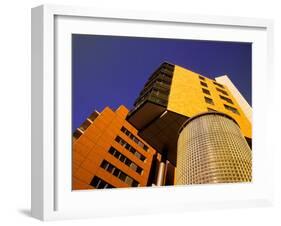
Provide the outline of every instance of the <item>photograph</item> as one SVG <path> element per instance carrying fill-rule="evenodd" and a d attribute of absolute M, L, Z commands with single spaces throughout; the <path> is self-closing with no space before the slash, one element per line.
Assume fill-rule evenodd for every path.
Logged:
<path fill-rule="evenodd" d="M 230 183 L 252 183 L 252 42 L 244 42 L 140 37 L 82 34 L 73 33 L 71 38 L 72 78 L 72 190 L 104 189 L 117 188 L 196 185 Z"/>

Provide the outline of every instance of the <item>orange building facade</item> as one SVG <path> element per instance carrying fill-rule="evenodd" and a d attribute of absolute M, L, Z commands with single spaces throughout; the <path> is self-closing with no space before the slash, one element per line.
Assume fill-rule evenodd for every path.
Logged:
<path fill-rule="evenodd" d="M 153 159 L 157 159 L 156 151 L 153 148 L 137 135 L 137 131 L 130 123 L 125 120 L 128 113 L 128 109 L 121 105 L 116 111 L 112 111 L 108 106 L 100 113 L 96 111 L 86 119 L 84 123 L 74 132 L 73 139 L 73 159 L 72 186 L 73 190 L 88 189 L 93 189 L 135 187 L 148 186 L 152 184 L 154 180 L 151 170 Z"/>

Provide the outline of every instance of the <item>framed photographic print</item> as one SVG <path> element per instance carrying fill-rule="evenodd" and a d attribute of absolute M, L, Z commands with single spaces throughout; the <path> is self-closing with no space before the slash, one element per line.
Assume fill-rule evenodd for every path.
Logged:
<path fill-rule="evenodd" d="M 259 206 L 270 205 L 273 199 L 272 192 L 272 158 L 273 151 L 266 122 L 271 103 L 269 99 L 273 80 L 272 67 L 272 21 L 262 19 L 185 15 L 181 14 L 117 11 L 61 6 L 45 5 L 32 9 L 32 216 L 44 220 L 183 211 L 197 209 Z"/>

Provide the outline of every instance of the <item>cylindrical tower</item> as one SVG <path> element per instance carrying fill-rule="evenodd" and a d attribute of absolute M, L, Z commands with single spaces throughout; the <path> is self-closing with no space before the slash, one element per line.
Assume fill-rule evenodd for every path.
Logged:
<path fill-rule="evenodd" d="M 223 113 L 217 112 L 205 112 L 207 113 L 200 114 L 191 118 L 183 125 L 179 135 L 177 151 L 177 161 L 175 183 L 176 185 L 193 184 L 225 183 L 234 182 L 250 182 L 252 178 L 252 156 L 251 151 L 235 120 Z"/>

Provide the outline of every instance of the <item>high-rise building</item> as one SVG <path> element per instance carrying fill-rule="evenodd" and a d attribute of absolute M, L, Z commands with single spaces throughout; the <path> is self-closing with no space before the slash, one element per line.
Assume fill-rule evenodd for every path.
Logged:
<path fill-rule="evenodd" d="M 107 107 L 100 113 L 96 112 L 89 116 L 81 126 L 73 133 L 73 189 L 109 188 L 116 187 L 132 187 L 158 185 L 194 184 L 209 183 L 248 182 L 252 180 L 251 125 L 251 108 L 227 76 L 219 77 L 213 80 L 184 68 L 165 62 L 151 75 L 141 91 L 134 104 L 134 108 L 129 111 L 126 107 L 120 106 L 115 112 Z"/>
<path fill-rule="evenodd" d="M 72 186 L 74 190 L 83 189 L 91 189 L 96 188 L 98 189 L 119 187 L 117 188 L 128 187 L 134 187 L 151 185 L 154 181 L 151 177 L 153 157 L 156 156 L 156 151 L 150 145 L 137 135 L 137 130 L 129 123 L 125 119 L 128 113 L 128 109 L 121 105 L 116 111 L 112 111 L 108 106 L 101 113 L 94 111 L 74 133 L 73 138 L 73 169 Z"/>
<path fill-rule="evenodd" d="M 234 180 L 239 181 L 240 176 L 240 171 L 245 171 L 250 172 L 244 177 L 240 181 L 251 181 L 251 151 L 250 149 L 252 136 L 251 131 L 251 123 L 246 115 L 236 99 L 235 89 L 229 89 L 228 86 L 179 66 L 168 63 L 163 63 L 150 77 L 135 102 L 134 107 L 129 113 L 127 120 L 139 130 L 139 135 L 156 149 L 164 158 L 161 164 L 164 166 L 167 162 L 175 167 L 176 178 L 185 171 L 185 178 L 189 172 L 181 168 L 186 167 L 191 170 L 198 170 L 191 176 L 204 177 L 210 173 L 208 167 L 215 167 L 217 174 L 213 174 L 213 182 L 230 182 Z M 190 150 L 186 146 L 184 150 L 178 148 L 180 142 L 188 142 L 190 146 L 192 144 L 187 135 L 184 141 L 179 138 L 179 130 L 184 125 L 187 120 L 206 112 L 211 112 L 213 116 L 206 114 L 194 120 L 190 123 L 194 127 L 201 129 L 196 133 L 201 135 L 201 140 L 197 138 L 197 142 L 203 142 L 203 136 L 207 145 L 204 146 L 200 145 L 194 146 L 195 150 Z M 236 145 L 239 140 L 226 135 L 231 133 L 231 131 L 226 132 L 232 122 L 239 127 L 239 136 L 243 138 L 242 145 L 231 150 L 231 146 Z M 230 172 L 228 179 L 218 180 L 219 170 Z M 227 122 L 228 125 L 219 127 L 221 133 L 214 133 L 215 126 L 221 125 L 227 121 L 223 114 L 232 119 Z M 230 169 L 233 158 L 240 164 L 235 171 L 236 175 Z M 202 163 L 195 168 L 190 167 L 193 161 L 198 161 Z M 211 120 L 207 120 L 202 124 L 205 118 L 216 118 L 216 124 Z M 223 151 L 228 152 L 228 155 L 219 155 Z M 218 142 L 223 142 L 225 146 L 218 146 Z M 219 139 L 213 140 L 214 134 Z M 193 154 L 190 156 L 186 155 L 191 151 Z M 190 131 L 189 126 L 184 131 Z M 208 158 L 211 154 L 214 158 Z M 214 112 L 223 113 L 219 115 Z M 214 149 L 211 153 L 209 149 Z M 244 149 L 240 150 L 243 145 Z M 185 159 L 181 158 L 185 155 Z M 201 181 L 197 179 L 193 181 Z"/>

